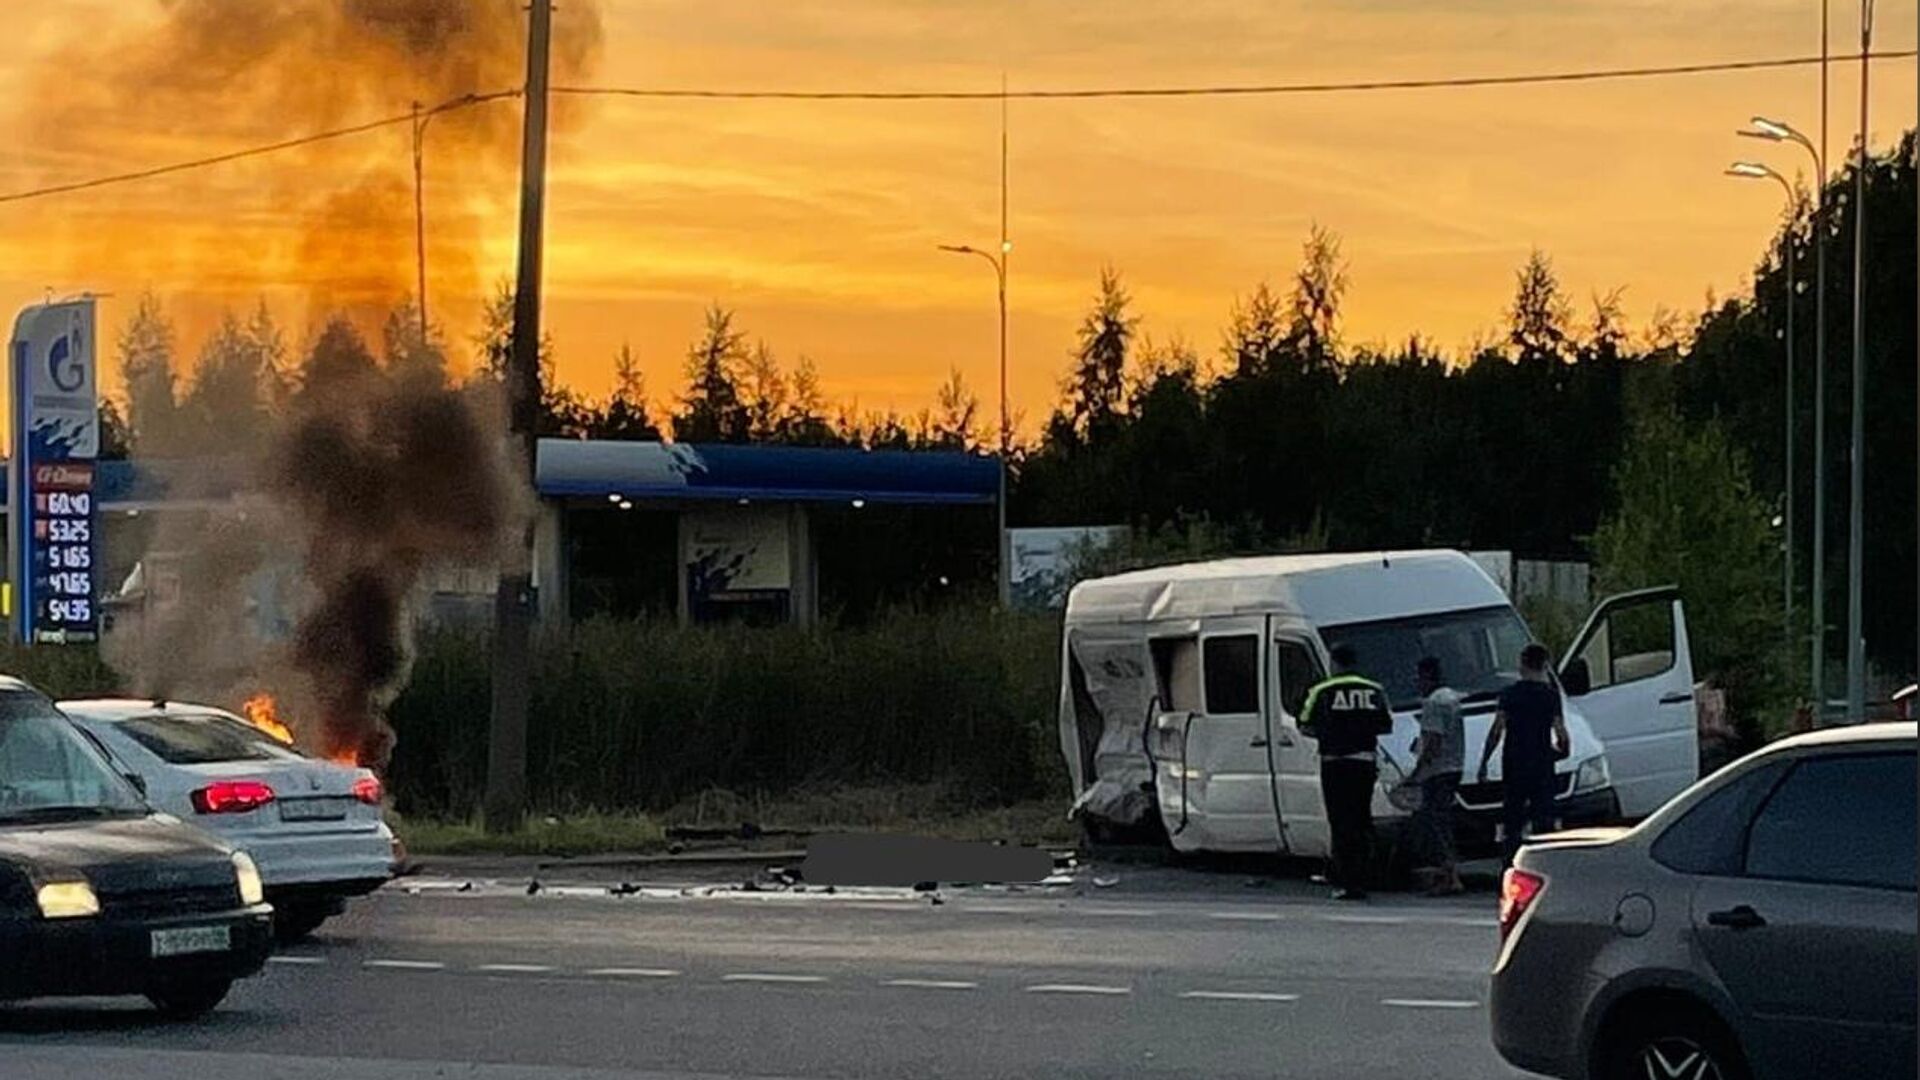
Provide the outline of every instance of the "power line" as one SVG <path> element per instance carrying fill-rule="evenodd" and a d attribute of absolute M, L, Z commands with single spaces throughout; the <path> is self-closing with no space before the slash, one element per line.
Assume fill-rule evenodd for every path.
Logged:
<path fill-rule="evenodd" d="M 1570 83 L 1774 69 L 1819 65 L 1823 59 L 1817 55 L 1751 60 L 1518 74 L 1336 82 L 1145 87 L 1110 87 L 1000 91 L 889 91 L 711 90 L 675 88 L 581 87 L 553 87 L 552 93 L 672 99 L 913 101 L 958 100 L 1136 98 L 1226 96 L 1264 96 Z M 1914 58 L 1916 49 L 1875 51 L 1865 55 L 1872 61 Z M 1829 57 L 1833 61 L 1861 60 L 1861 54 Z"/>
<path fill-rule="evenodd" d="M 9 203 L 162 176 L 332 140 L 413 121 L 418 118 L 495 100 L 519 96 L 519 90 L 480 94 L 467 94 L 419 112 L 409 112 L 366 122 L 212 156 L 134 171 L 0 195 L 0 203 Z"/>
<path fill-rule="evenodd" d="M 1821 64 L 1819 55 L 1768 59 L 1520 74 L 1338 82 L 1147 87 L 1120 87 L 1000 91 L 864 91 L 718 90 L 630 87 L 552 87 L 554 94 L 666 99 L 922 101 L 953 100 L 1151 98 L 1292 95 L 1572 83 L 1791 68 Z M 411 111 L 357 124 L 203 158 L 0 195 L 0 205 L 157 177 L 332 140 L 413 121 L 423 116 L 521 95 L 520 89 L 463 95 L 416 114 Z M 1917 49 L 1872 51 L 1864 57 L 1874 61 L 1913 58 Z M 1862 53 L 1828 58 L 1840 62 L 1862 59 Z"/>

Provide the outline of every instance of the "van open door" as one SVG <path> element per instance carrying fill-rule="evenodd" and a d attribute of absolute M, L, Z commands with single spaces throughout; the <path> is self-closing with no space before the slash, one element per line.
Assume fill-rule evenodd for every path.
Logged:
<path fill-rule="evenodd" d="M 1623 816 L 1645 817 L 1698 778 L 1698 735 L 1693 691 L 1694 679 L 1684 609 L 1677 587 L 1665 586 L 1608 597 L 1593 611 L 1562 663 L 1561 684 L 1604 747 Z"/>
<path fill-rule="evenodd" d="M 1162 816 L 1176 850 L 1271 852 L 1281 850 L 1280 828 L 1272 781 L 1267 676 L 1262 645 L 1266 637 L 1266 616 L 1246 615 L 1203 619 L 1195 635 L 1153 638 L 1151 649 L 1167 709 L 1156 716 L 1153 733 L 1156 780 Z"/>

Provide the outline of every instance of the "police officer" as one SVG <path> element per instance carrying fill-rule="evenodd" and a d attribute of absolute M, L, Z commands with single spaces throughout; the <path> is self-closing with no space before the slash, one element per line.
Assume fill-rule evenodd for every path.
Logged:
<path fill-rule="evenodd" d="M 1356 656 L 1351 646 L 1342 644 L 1331 649 L 1333 674 L 1310 689 L 1299 725 L 1302 732 L 1318 742 L 1322 794 L 1331 835 L 1332 857 L 1331 883 L 1336 886 L 1335 900 L 1365 900 L 1373 847 L 1372 795 L 1377 781 L 1377 739 L 1391 730 L 1392 719 L 1383 687 L 1355 672 Z"/>

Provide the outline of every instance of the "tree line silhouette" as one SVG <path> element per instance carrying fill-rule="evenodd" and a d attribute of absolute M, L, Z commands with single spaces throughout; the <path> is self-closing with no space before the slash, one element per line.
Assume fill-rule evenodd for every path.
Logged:
<path fill-rule="evenodd" d="M 1695 316 L 1661 310 L 1636 330 L 1623 319 L 1621 289 L 1574 303 L 1545 253 L 1535 250 L 1518 269 L 1501 336 L 1450 355 L 1417 335 L 1394 347 L 1345 342 L 1339 321 L 1350 278 L 1338 235 L 1316 226 L 1282 287 L 1263 282 L 1232 304 L 1217 347 L 1151 339 L 1118 270 L 1104 269 L 1069 354 L 1062 397 L 1033 443 L 1016 448 L 1011 463 L 1011 525 L 1129 524 L 1145 532 L 1204 533 L 1232 549 L 1262 550 L 1305 537 L 1338 549 L 1432 545 L 1508 550 L 1524 557 L 1594 559 L 1609 584 L 1599 545 L 1638 550 L 1641 570 L 1611 576 L 1739 580 L 1725 595 L 1746 598 L 1738 651 L 1756 657 L 1764 615 L 1778 624 L 1777 560 L 1784 487 L 1786 246 L 1797 255 L 1795 554 L 1804 613 L 1811 530 L 1814 325 L 1811 274 L 1817 226 L 1805 193 L 1755 264 L 1751 294 L 1709 300 Z M 809 358 L 784 368 L 767 343 L 750 337 L 731 310 L 714 305 L 684 359 L 684 385 L 671 402 L 653 402 L 632 350 L 619 350 L 611 393 L 590 399 L 552 376 L 552 341 L 543 342 L 543 436 L 992 452 L 980 401 L 955 370 L 927 408 L 909 415 L 828 404 Z M 1867 646 L 1876 663 L 1903 672 L 1914 654 L 1915 369 L 1913 139 L 1870 159 L 1867 188 Z M 269 423 L 314 356 L 295 356 L 264 304 L 247 317 L 226 316 L 185 366 L 165 312 L 144 296 L 117 342 L 127 395 L 102 405 L 109 449 L 165 455 L 240 443 Z M 1828 614 L 1843 626 L 1854 181 L 1849 167 L 1828 186 Z M 1638 516 L 1650 530 L 1655 496 L 1761 522 L 1771 532 L 1707 541 L 1667 520 L 1666 550 L 1629 543 Z M 387 315 L 377 346 L 381 362 L 447 375 L 450 344 L 406 302 Z M 512 294 L 503 284 L 485 306 L 470 378 L 497 378 L 511 349 Z M 376 349 L 338 318 L 319 337 L 349 335 L 370 357 Z M 1645 258 L 1660 259 L 1661 238 L 1645 237 Z"/>

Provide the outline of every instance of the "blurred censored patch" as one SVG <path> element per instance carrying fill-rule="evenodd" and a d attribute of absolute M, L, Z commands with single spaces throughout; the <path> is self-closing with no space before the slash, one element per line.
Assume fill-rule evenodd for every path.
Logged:
<path fill-rule="evenodd" d="M 803 880 L 810 885 L 909 887 L 929 883 L 976 884 L 1039 883 L 1053 874 L 1051 854 L 1038 849 L 907 836 L 877 835 L 821 835 L 810 840 L 802 869 Z"/>

